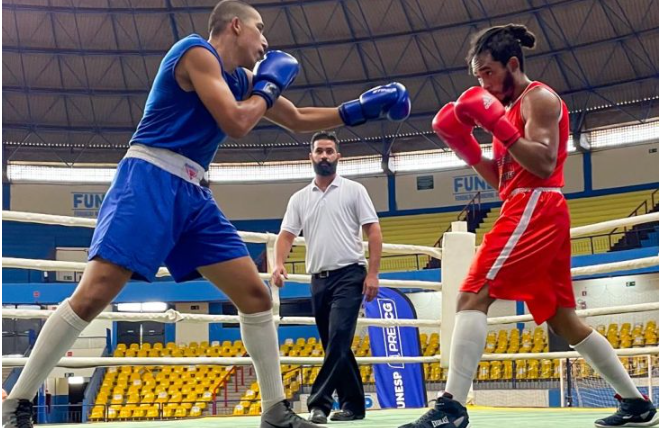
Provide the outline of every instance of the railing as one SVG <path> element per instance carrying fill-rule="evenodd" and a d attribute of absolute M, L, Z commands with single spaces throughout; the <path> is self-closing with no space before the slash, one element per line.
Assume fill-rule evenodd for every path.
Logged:
<path fill-rule="evenodd" d="M 630 227 L 623 227 L 615 228 L 608 233 L 596 235 L 573 238 L 571 242 L 572 250 L 573 254 L 589 254 L 603 253 L 612 249 L 615 245 L 619 244 L 629 248 L 641 247 L 641 240 L 640 233 L 648 233 L 653 232 L 656 222 L 652 222 Z M 658 189 L 656 189 L 626 217 L 633 217 L 646 214 L 652 211 L 659 202 Z"/>
<path fill-rule="evenodd" d="M 223 377 L 215 384 L 212 393 L 212 415 L 218 415 L 218 403 L 221 402 L 227 408 L 230 401 L 228 398 L 228 387 L 231 379 L 234 375 L 234 392 L 239 392 L 239 386 L 245 386 L 244 373 L 244 366 L 232 366 L 232 369 L 227 371 Z M 219 389 L 223 388 L 223 401 L 217 400 Z M 253 366 L 249 366 L 245 369 L 249 371 L 249 375 L 252 375 Z M 247 357 L 248 353 L 244 351 L 243 357 Z"/>
<path fill-rule="evenodd" d="M 468 225 L 472 225 L 476 218 L 480 215 L 481 209 L 481 193 L 479 190 L 472 198 L 458 215 L 456 221 L 466 221 Z M 442 234 L 434 245 L 436 247 L 440 247 L 443 234 Z M 443 232 L 446 233 L 452 231 L 452 225 L 449 225 L 447 229 Z"/>

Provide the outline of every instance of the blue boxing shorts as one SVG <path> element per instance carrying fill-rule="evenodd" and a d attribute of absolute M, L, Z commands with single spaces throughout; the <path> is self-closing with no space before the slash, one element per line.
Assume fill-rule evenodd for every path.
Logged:
<path fill-rule="evenodd" d="M 234 227 L 226 218 L 214 200 L 210 190 L 186 180 L 142 159 L 126 158 L 119 163 L 117 172 L 101 206 L 89 253 L 89 260 L 98 257 L 132 271 L 137 278 L 152 281 L 163 262 L 176 282 L 181 282 L 201 277 L 196 268 L 250 255 L 247 248 Z"/>

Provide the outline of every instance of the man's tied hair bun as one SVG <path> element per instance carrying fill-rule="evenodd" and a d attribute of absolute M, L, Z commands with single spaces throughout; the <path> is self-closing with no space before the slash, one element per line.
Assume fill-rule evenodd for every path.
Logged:
<path fill-rule="evenodd" d="M 521 46 L 528 48 L 535 48 L 536 38 L 534 34 L 530 32 L 526 26 L 515 24 L 509 24 L 503 27 L 503 31 L 505 31 L 513 35 L 513 37 L 519 41 Z"/>

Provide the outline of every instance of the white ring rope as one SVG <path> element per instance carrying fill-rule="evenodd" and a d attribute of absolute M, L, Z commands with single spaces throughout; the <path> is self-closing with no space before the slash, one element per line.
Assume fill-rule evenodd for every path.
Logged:
<path fill-rule="evenodd" d="M 187 322 L 196 323 L 239 323 L 239 317 L 231 315 L 212 315 L 183 313 L 170 309 L 162 313 L 103 312 L 96 318 L 103 320 L 138 322 L 149 321 L 167 323 Z M 576 311 L 580 317 L 590 317 L 619 314 L 642 312 L 659 310 L 659 302 L 600 308 Z M 357 323 L 361 326 L 369 325 L 382 326 L 426 326 L 435 327 L 439 326 L 439 320 L 423 319 L 381 319 L 359 318 Z M 54 311 L 44 310 L 2 309 L 2 318 L 21 319 L 47 319 Z M 533 321 L 532 315 L 518 315 L 492 318 L 488 318 L 488 325 L 508 324 Z M 275 317 L 274 321 L 279 324 L 286 325 L 294 324 L 305 325 L 315 325 L 314 317 L 285 317 L 281 318 Z"/>
<path fill-rule="evenodd" d="M 13 258 L 2 258 L 2 268 L 16 268 L 54 272 L 60 271 L 75 272 L 83 272 L 87 263 L 81 262 L 75 262 L 44 260 Z M 409 280 L 397 280 L 379 279 L 379 285 L 392 288 L 412 288 L 433 290 L 440 291 L 442 288 L 442 282 Z M 290 274 L 287 281 L 299 283 L 309 284 L 311 280 L 311 275 Z M 156 276 L 163 277 L 170 275 L 166 268 L 160 268 Z M 266 281 L 271 280 L 271 275 L 266 273 L 260 273 L 260 278 Z"/>
<path fill-rule="evenodd" d="M 602 222 L 590 225 L 572 228 L 570 232 L 572 238 L 583 236 L 603 231 L 610 231 L 617 228 L 637 225 L 650 222 L 659 221 L 659 212 L 647 214 Z"/>
<path fill-rule="evenodd" d="M 82 218 L 45 214 L 21 212 L 15 211 L 2 211 L 2 220 L 7 221 L 24 222 L 64 226 L 94 228 L 96 225 L 96 219 Z M 392 244 L 383 244 L 382 249 L 383 253 L 406 255 L 410 255 L 425 254 L 437 259 L 441 259 L 441 248 L 414 245 Z M 238 231 L 239 235 L 245 243 L 267 243 L 270 239 L 275 239 L 276 235 L 271 233 L 261 233 Z M 299 237 L 294 240 L 294 245 L 305 246 L 305 238 Z M 364 249 L 368 249 L 368 242 L 363 242 Z"/>
<path fill-rule="evenodd" d="M 624 270 L 631 270 L 655 266 L 659 265 L 659 256 L 652 256 L 654 257 L 649 257 L 602 264 L 590 266 L 572 268 L 571 270 L 572 276 L 581 276 L 602 273 L 606 273 Z"/>
<path fill-rule="evenodd" d="M 184 366 L 199 365 L 251 365 L 253 360 L 249 357 L 144 357 L 140 358 L 132 357 L 64 357 L 57 363 L 56 367 L 73 368 L 88 368 L 126 366 L 163 366 L 180 365 Z M 576 352 L 548 352 L 546 353 L 495 354 L 483 354 L 480 360 L 499 361 L 533 359 L 537 360 L 546 359 L 577 358 L 582 357 Z M 361 365 L 372 364 L 402 363 L 438 363 L 441 355 L 423 357 L 356 357 L 357 363 Z M 292 357 L 282 356 L 279 361 L 283 364 L 310 365 L 322 365 L 324 357 Z M 616 354 L 620 356 L 659 355 L 659 347 L 644 347 L 641 348 L 615 349 Z M 2 363 L 3 367 L 20 367 L 26 365 L 28 357 L 2 357 Z"/>
<path fill-rule="evenodd" d="M 83 272 L 87 263 L 81 262 L 75 262 L 29 259 L 15 258 L 7 257 L 2 259 L 2 268 L 16 268 L 46 271 L 66 271 Z M 581 276 L 644 268 L 659 265 L 659 256 L 653 256 L 644 258 L 621 261 L 590 266 L 571 268 L 572 276 Z M 412 288 L 433 290 L 438 291 L 442 289 L 442 283 L 431 281 L 401 280 L 394 280 L 380 279 L 379 283 L 382 286 L 394 288 Z M 307 284 L 310 283 L 310 275 L 292 274 L 288 276 L 288 281 Z M 166 268 L 160 268 L 156 276 L 163 277 L 170 275 Z M 260 273 L 260 278 L 264 280 L 269 281 L 272 276 L 266 273 Z"/>
<path fill-rule="evenodd" d="M 154 322 L 169 323 L 187 322 L 192 323 L 226 323 L 239 324 L 239 317 L 235 315 L 215 315 L 183 313 L 170 309 L 162 313 L 103 312 L 95 319 L 106 320 L 136 322 L 150 321 Z M 382 319 L 358 318 L 358 326 L 392 326 L 439 327 L 439 320 L 427 319 Z M 2 318 L 21 319 L 47 319 L 54 311 L 48 310 L 2 309 Z M 315 325 L 315 319 L 311 317 L 274 317 L 274 322 L 281 325 Z"/>
<path fill-rule="evenodd" d="M 94 228 L 96 225 L 96 219 L 74 217 L 46 214 L 11 211 L 4 211 L 1 212 L 3 221 L 27 222 L 45 224 L 75 227 L 81 227 Z M 622 227 L 632 226 L 648 222 L 659 221 L 659 212 L 635 216 L 620 219 L 607 221 L 589 225 L 572 228 L 570 233 L 573 238 L 590 234 Z M 397 250 L 397 247 L 402 247 L 402 250 L 409 249 L 424 250 L 424 252 L 417 252 L 411 254 L 428 254 L 435 257 L 441 253 L 440 249 L 432 247 L 390 244 L 384 244 L 384 250 L 388 246 Z M 268 238 L 266 233 L 257 233 L 240 231 L 240 235 L 245 242 L 256 243 L 266 243 Z M 295 239 L 294 245 L 305 245 L 305 240 L 299 237 Z"/>
<path fill-rule="evenodd" d="M 576 311 L 576 314 L 581 317 L 593 317 L 607 315 L 633 313 L 659 310 L 659 302 L 651 302 L 653 303 L 648 303 L 629 305 L 580 310 Z M 497 325 L 519 323 L 533 321 L 533 317 L 529 314 L 528 315 L 524 315 L 497 317 L 487 319 L 489 325 Z"/>

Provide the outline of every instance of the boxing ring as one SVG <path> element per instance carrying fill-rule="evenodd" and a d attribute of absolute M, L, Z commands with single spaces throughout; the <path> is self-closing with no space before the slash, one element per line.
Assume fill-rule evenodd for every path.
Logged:
<path fill-rule="evenodd" d="M 420 246 L 384 244 L 382 252 L 399 255 L 422 254 L 441 260 L 441 281 L 380 280 L 380 286 L 385 287 L 429 290 L 441 292 L 441 315 L 439 319 L 375 319 L 359 318 L 357 327 L 374 326 L 412 326 L 439 329 L 440 349 L 449 349 L 451 332 L 454 324 L 455 300 L 460 284 L 467 271 L 475 250 L 475 235 L 466 231 L 466 224 L 458 222 L 444 235 L 441 248 Z M 487 408 L 476 407 L 470 410 L 473 428 L 557 427 L 565 422 L 569 426 L 593 426 L 594 419 L 608 414 L 611 410 L 566 408 L 523 409 Z M 85 368 L 131 366 L 201 365 L 243 366 L 252 364 L 249 357 L 120 357 L 63 357 L 56 366 L 66 368 Z M 117 321 L 147 321 L 167 323 L 239 323 L 238 316 L 181 313 L 171 309 L 163 313 L 102 312 L 98 319 Z M 176 420 L 105 422 L 109 427 L 127 427 L 169 426 L 181 428 L 194 427 L 254 427 L 259 417 L 243 416 Z M 413 420 L 427 409 L 371 410 L 365 420 L 345 424 L 364 427 L 395 427 Z M 71 217 L 8 211 L 3 211 L 3 221 L 24 222 L 63 226 L 94 228 L 97 220 Z M 45 271 L 84 271 L 85 263 L 2 257 L 3 267 Z M 656 256 L 571 269 L 574 277 L 658 266 L 660 256 Z M 573 238 L 659 220 L 659 212 L 575 228 L 570 231 Z M 655 311 L 659 311 L 659 301 L 648 303 L 616 306 L 576 311 L 581 317 L 589 317 Z M 522 354 L 502 353 L 483 354 L 482 361 L 507 361 L 525 358 L 529 360 L 558 359 L 562 360 L 579 358 L 577 352 L 543 352 Z M 407 363 L 440 363 L 442 367 L 447 367 L 447 355 L 441 354 L 417 357 L 356 357 L 359 365 L 400 362 Z M 273 267 L 276 235 L 267 233 L 239 232 L 245 243 L 261 243 L 266 245 L 268 272 Z M 279 325 L 315 325 L 313 317 L 281 317 L 279 289 L 271 285 L 274 320 Z M 16 319 L 47 319 L 53 311 L 47 310 L 3 309 L 1 317 Z M 651 357 L 659 354 L 659 346 L 646 346 L 637 348 L 617 349 L 616 353 L 621 357 L 648 356 L 649 380 L 652 371 Z M 533 321 L 530 314 L 488 318 L 488 325 L 506 325 Z M 281 363 L 309 366 L 322 364 L 323 357 L 297 357 L 281 356 Z M 23 367 L 27 358 L 2 357 L 3 367 Z M 310 283 L 310 275 L 293 275 L 288 276 L 288 282 Z M 646 386 L 650 393 L 659 384 L 649 381 Z M 167 269 L 161 268 L 156 276 L 168 276 Z M 305 245 L 305 239 L 297 238 L 293 245 Z M 270 281 L 270 273 L 260 273 L 260 278 Z M 563 397 L 563 380 L 559 386 Z M 332 425 L 345 426 L 335 421 Z"/>

